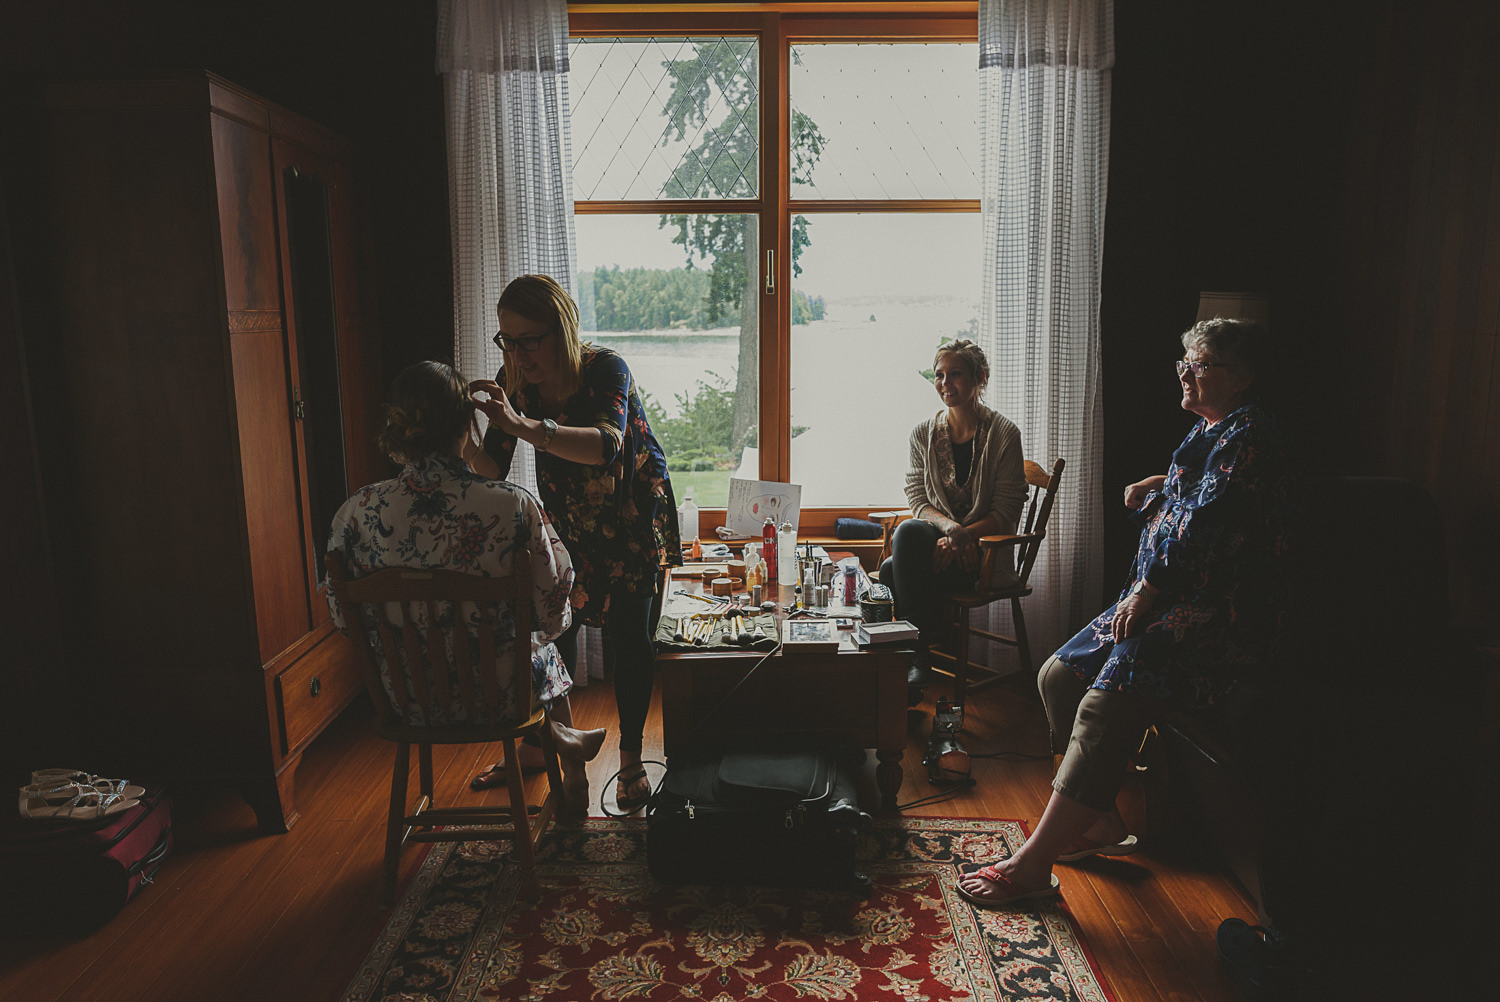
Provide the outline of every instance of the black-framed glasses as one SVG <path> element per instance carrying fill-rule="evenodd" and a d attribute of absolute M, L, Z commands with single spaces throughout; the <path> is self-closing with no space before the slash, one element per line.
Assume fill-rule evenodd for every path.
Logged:
<path fill-rule="evenodd" d="M 1175 364 L 1177 374 L 1180 378 L 1190 370 L 1195 378 L 1202 378 L 1211 367 L 1227 367 L 1225 363 L 1217 363 L 1197 361 L 1178 360 Z"/>
<path fill-rule="evenodd" d="M 512 338 L 498 332 L 493 336 L 492 341 L 504 351 L 518 351 L 533 352 L 540 346 L 542 342 L 552 332 L 548 331 L 538 335 L 533 336 Z"/>

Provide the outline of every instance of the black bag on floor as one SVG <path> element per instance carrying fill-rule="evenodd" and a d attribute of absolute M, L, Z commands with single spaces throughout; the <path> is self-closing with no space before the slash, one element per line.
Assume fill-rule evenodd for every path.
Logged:
<path fill-rule="evenodd" d="M 854 781 L 834 756 L 820 751 L 736 751 L 675 758 L 647 808 L 647 857 L 650 874 L 664 884 L 813 887 L 868 895 L 871 881 L 855 867 L 856 834 L 869 817 L 859 809 Z"/>
<path fill-rule="evenodd" d="M 171 799 L 158 787 L 148 785 L 137 806 L 97 820 L 38 820 L 12 816 L 0 823 L 0 930 L 13 934 L 83 932 L 98 928 L 116 915 L 155 875 L 172 846 Z"/>

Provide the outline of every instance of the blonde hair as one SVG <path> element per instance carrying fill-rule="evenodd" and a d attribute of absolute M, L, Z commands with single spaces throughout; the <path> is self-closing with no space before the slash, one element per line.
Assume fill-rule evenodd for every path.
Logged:
<path fill-rule="evenodd" d="M 990 375 L 989 363 L 983 351 L 975 342 L 965 339 L 959 339 L 941 344 L 934 356 L 934 368 L 945 355 L 953 355 L 976 382 L 981 395 L 987 383 Z"/>
<path fill-rule="evenodd" d="M 432 455 L 439 455 L 451 450 L 455 441 L 464 432 L 472 417 L 473 402 L 468 389 L 468 381 L 454 368 L 442 362 L 424 361 L 410 366 L 401 372 L 393 382 L 385 415 L 385 424 L 376 440 L 381 450 L 395 461 L 410 464 Z"/>
<path fill-rule="evenodd" d="M 510 310 L 531 321 L 547 325 L 549 332 L 558 337 L 554 347 L 559 363 L 559 394 L 565 399 L 577 391 L 580 384 L 585 347 L 579 337 L 579 310 L 571 295 L 554 279 L 545 275 L 522 275 L 508 284 L 499 298 L 497 308 Z M 505 391 L 509 396 L 517 393 L 525 386 L 525 379 L 518 367 L 507 364 L 505 368 Z M 545 342 L 538 350 L 546 350 Z"/>

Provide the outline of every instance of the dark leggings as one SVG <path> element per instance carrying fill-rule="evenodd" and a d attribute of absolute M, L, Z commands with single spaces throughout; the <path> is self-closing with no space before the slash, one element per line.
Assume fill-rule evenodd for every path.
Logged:
<path fill-rule="evenodd" d="M 629 592 L 621 589 L 612 593 L 603 633 L 603 654 L 605 671 L 613 677 L 620 729 L 619 749 L 638 752 L 642 749 L 644 727 L 649 711 L 654 681 L 654 655 L 651 639 L 652 612 L 654 595 L 648 592 Z M 560 654 L 571 676 L 576 677 L 577 653 L 577 634 L 582 625 L 581 619 L 575 618 L 571 626 L 556 642 Z"/>
<path fill-rule="evenodd" d="M 941 575 L 933 572 L 933 555 L 936 544 L 944 535 L 935 525 L 918 519 L 908 519 L 897 526 L 892 538 L 892 555 L 880 567 L 880 581 L 891 588 L 897 616 L 913 623 L 921 633 L 920 641 L 924 649 L 940 638 L 942 602 L 941 596 L 946 592 L 960 590 L 973 585 L 974 574 L 964 572 L 953 562 Z"/>

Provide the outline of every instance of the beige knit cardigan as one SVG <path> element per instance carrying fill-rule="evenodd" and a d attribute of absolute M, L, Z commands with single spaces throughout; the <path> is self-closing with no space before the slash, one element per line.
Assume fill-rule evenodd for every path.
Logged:
<path fill-rule="evenodd" d="M 948 441 L 946 408 L 914 428 L 910 440 L 910 463 L 905 486 L 906 498 L 915 518 L 921 518 L 925 508 L 930 507 L 966 526 L 988 514 L 995 516 L 1001 534 L 1014 531 L 1027 495 L 1020 431 L 1012 421 L 983 404 L 979 404 L 979 421 L 974 439 L 973 462 L 969 482 L 972 504 L 967 511 L 955 511 L 949 492 L 953 484 L 945 484 L 939 474 L 938 443 Z"/>

